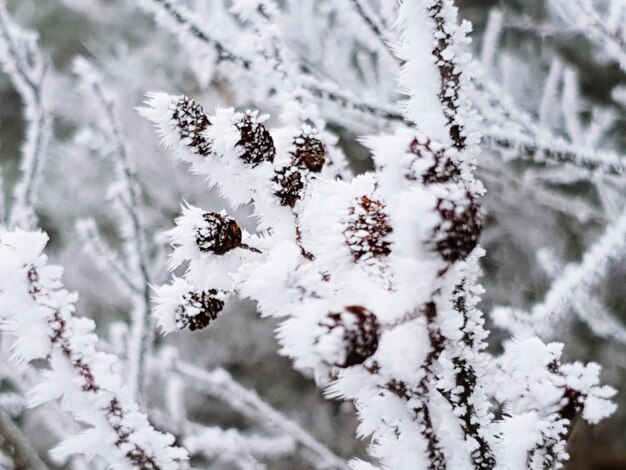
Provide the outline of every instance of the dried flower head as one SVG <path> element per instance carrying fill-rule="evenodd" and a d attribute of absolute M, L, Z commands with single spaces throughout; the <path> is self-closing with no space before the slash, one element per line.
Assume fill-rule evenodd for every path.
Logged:
<path fill-rule="evenodd" d="M 188 328 L 192 331 L 205 328 L 214 320 L 215 320 L 224 307 L 224 293 L 215 289 L 210 289 L 206 291 L 190 291 L 182 296 L 183 302 L 176 308 L 175 317 L 175 322 L 178 329 L 183 329 Z"/>
<path fill-rule="evenodd" d="M 254 167 L 266 161 L 273 162 L 276 154 L 273 138 L 269 132 L 261 122 L 259 122 L 255 114 L 250 113 L 246 113 L 244 117 L 236 125 L 242 135 L 237 145 L 245 149 L 241 157 L 244 161 Z"/>
<path fill-rule="evenodd" d="M 319 323 L 320 333 L 316 341 L 316 348 L 324 360 L 330 365 L 343 368 L 361 364 L 375 353 L 378 347 L 380 334 L 380 324 L 375 314 L 361 306 L 346 306 L 342 312 L 331 312 Z"/>
<path fill-rule="evenodd" d="M 182 96 L 181 98 L 173 103 L 172 118 L 180 135 L 182 143 L 194 153 L 203 156 L 207 156 L 211 151 L 211 142 L 203 133 L 211 124 L 201 105 L 186 96 Z"/>
<path fill-rule="evenodd" d="M 242 232 L 240 227 L 232 217 L 227 216 L 224 212 L 218 213 L 209 212 L 202 215 L 203 222 L 197 225 L 195 237 L 196 243 L 201 251 L 206 252 L 211 252 L 220 255 L 240 246 L 242 242 Z"/>
<path fill-rule="evenodd" d="M 346 221 L 346 227 L 344 235 L 355 262 L 364 261 L 374 258 L 381 258 L 390 254 L 391 250 L 391 244 L 386 238 L 392 231 L 392 227 L 384 210 L 385 206 L 383 202 L 364 195 L 355 199 L 353 204 L 350 208 L 348 217 Z"/>

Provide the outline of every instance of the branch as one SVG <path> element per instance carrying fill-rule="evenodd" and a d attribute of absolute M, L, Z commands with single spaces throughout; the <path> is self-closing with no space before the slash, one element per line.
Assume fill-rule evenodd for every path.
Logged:
<path fill-rule="evenodd" d="M 37 201 L 37 193 L 51 132 L 51 118 L 45 102 L 45 79 L 47 63 L 37 44 L 37 37 L 34 33 L 22 29 L 10 19 L 3 0 L 0 3 L 0 64 L 9 77 L 22 99 L 27 126 L 26 137 L 21 149 L 21 159 L 20 168 L 23 176 L 14 188 L 14 199 L 9 220 L 10 227 L 20 226 L 26 228 L 33 228 L 36 222 L 34 207 Z"/>
<path fill-rule="evenodd" d="M 0 251 L 6 275 L 0 281 L 0 325 L 16 337 L 12 346 L 14 360 L 21 364 L 37 359 L 49 359 L 51 368 L 43 374 L 44 380 L 30 392 L 31 405 L 35 406 L 49 401 L 60 400 L 63 406 L 78 421 L 89 426 L 78 435 L 68 438 L 57 447 L 52 454 L 61 458 L 76 453 L 102 457 L 112 466 L 120 468 L 132 467 L 152 470 L 178 468 L 179 461 L 186 459 L 186 451 L 172 446 L 173 438 L 154 429 L 132 401 L 128 400 L 116 374 L 119 370 L 116 357 L 96 351 L 95 324 L 90 320 L 73 316 L 77 297 L 63 288 L 60 266 L 47 266 L 43 250 L 48 237 L 40 232 L 17 232 L 0 232 Z"/>
<path fill-rule="evenodd" d="M 626 249 L 626 211 L 624 211 L 616 222 L 607 227 L 604 233 L 584 254 L 580 262 L 567 265 L 557 280 L 553 282 L 542 303 L 536 304 L 529 313 L 506 307 L 497 307 L 492 313 L 492 317 L 497 325 L 517 334 L 529 334 L 536 333 L 543 336 L 550 336 L 571 305 L 577 298 L 571 292 L 588 291 L 607 273 L 610 261 L 625 255 Z"/>
<path fill-rule="evenodd" d="M 223 369 L 218 369 L 211 371 L 206 371 L 194 365 L 182 362 L 177 362 L 174 369 L 185 378 L 193 381 L 193 386 L 199 390 L 224 401 L 242 414 L 267 427 L 271 430 L 275 430 L 293 438 L 301 445 L 310 451 L 314 457 L 312 463 L 317 463 L 323 466 L 342 469 L 346 468 L 345 463 L 296 423 L 290 420 L 266 403 L 253 391 L 247 389 L 234 380 L 228 372 Z"/>

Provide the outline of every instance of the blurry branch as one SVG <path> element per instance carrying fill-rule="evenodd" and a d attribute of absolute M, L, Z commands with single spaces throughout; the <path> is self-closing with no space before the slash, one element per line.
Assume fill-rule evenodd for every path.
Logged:
<path fill-rule="evenodd" d="M 247 389 L 233 379 L 229 373 L 221 368 L 210 371 L 206 371 L 189 363 L 177 362 L 174 369 L 187 380 L 191 380 L 193 387 L 202 392 L 206 393 L 227 403 L 236 410 L 252 420 L 291 437 L 313 454 L 314 462 L 322 463 L 337 468 L 346 468 L 345 462 L 333 453 L 297 424 L 289 419 L 266 403 L 253 391 Z"/>
<path fill-rule="evenodd" d="M 37 453 L 30 445 L 26 437 L 18 427 L 13 422 L 9 415 L 0 409 L 0 449 L 12 459 L 17 469 L 44 470 L 48 468 L 39 457 Z"/>
<path fill-rule="evenodd" d="M 4 176 L 2 171 L 2 167 L 0 165 L 0 224 L 6 224 L 6 202 L 4 190 L 5 190 L 4 185 Z"/>
<path fill-rule="evenodd" d="M 24 108 L 24 117 L 27 125 L 26 136 L 21 148 L 21 160 L 20 167 L 22 178 L 16 185 L 14 191 L 14 199 L 8 222 L 11 227 L 33 228 L 36 222 L 34 209 L 37 199 L 37 193 L 51 132 L 51 118 L 45 102 L 45 80 L 47 64 L 39 47 L 37 34 L 20 28 L 8 15 L 4 0 L 0 0 L 0 64 L 9 77 L 22 100 Z"/>
<path fill-rule="evenodd" d="M 571 294 L 572 298 L 570 302 L 571 306 L 581 321 L 585 323 L 595 335 L 601 338 L 610 338 L 622 344 L 626 344 L 626 327 L 613 317 L 591 291 L 590 289 L 575 289 Z M 548 277 L 553 281 L 559 277 L 563 271 L 562 263 L 556 257 L 553 253 L 548 250 L 541 250 L 537 257 L 542 268 Z"/>
<path fill-rule="evenodd" d="M 135 281 L 128 276 L 127 268 L 112 248 L 104 242 L 94 219 L 83 219 L 76 224 L 77 234 L 79 235 L 85 251 L 97 264 L 100 269 L 110 275 L 113 279 L 129 296 L 135 294 L 141 294 L 142 290 L 141 286 L 135 284 Z"/>
<path fill-rule="evenodd" d="M 75 70 L 88 95 L 92 94 L 100 108 L 102 118 L 98 124 L 113 146 L 110 157 L 114 164 L 116 177 L 110 188 L 111 196 L 119 205 L 118 215 L 121 223 L 120 231 L 124 242 L 124 252 L 126 261 L 122 262 L 101 241 L 93 223 L 83 224 L 83 239 L 86 240 L 99 265 L 110 268 L 115 277 L 131 290 L 134 305 L 131 326 L 130 343 L 128 347 L 131 391 L 141 404 L 144 400 L 146 379 L 145 374 L 147 358 L 153 344 L 153 328 L 150 317 L 152 306 L 149 267 L 149 259 L 145 237 L 145 231 L 140 219 L 140 189 L 126 143 L 126 138 L 116 115 L 113 94 L 104 86 L 102 77 L 96 69 L 83 58 L 75 61 Z"/>
<path fill-rule="evenodd" d="M 216 459 L 234 464 L 242 470 L 263 468 L 256 459 L 261 458 L 274 458 L 291 454 L 294 449 L 294 441 L 288 435 L 274 436 L 265 436 L 254 434 L 246 434 L 233 429 L 225 430 L 218 427 L 207 427 L 192 423 L 187 423 L 184 430 L 185 436 L 184 443 L 191 455 L 201 455 L 208 459 Z"/>
<path fill-rule="evenodd" d="M 19 415 L 23 410 L 25 406 L 25 401 L 23 397 L 16 393 L 8 392 L 6 393 L 0 393 L 0 412 L 5 412 L 11 417 Z"/>
<path fill-rule="evenodd" d="M 535 334 L 544 337 L 552 335 L 559 321 L 572 305 L 588 309 L 581 319 L 589 324 L 594 332 L 613 330 L 612 336 L 620 341 L 626 338 L 626 328 L 607 314 L 603 315 L 604 308 L 593 309 L 586 305 L 589 300 L 591 288 L 606 275 L 611 261 L 623 257 L 626 251 L 626 210 L 621 215 L 587 251 L 580 262 L 568 264 L 562 271 L 545 296 L 544 301 L 535 305 L 529 313 L 508 307 L 498 307 L 491 313 L 497 325 L 507 329 L 514 333 Z M 598 318 L 592 318 L 594 310 L 604 317 L 606 325 L 593 324 L 602 321 Z M 585 306 L 580 305 L 584 299 Z M 597 304 L 592 302 L 591 307 Z"/>
<path fill-rule="evenodd" d="M 548 4 L 561 20 L 567 24 L 571 24 L 593 44 L 600 49 L 605 56 L 618 63 L 621 68 L 626 71 L 626 41 L 623 21 L 612 30 L 607 26 L 612 20 L 610 12 L 606 17 L 602 18 L 591 0 L 550 0 Z M 624 6 L 618 1 L 610 2 L 621 7 L 622 11 L 617 13 L 623 14 Z"/>
<path fill-rule="evenodd" d="M 477 110 L 486 123 L 483 132 L 483 144 L 495 150 L 505 151 L 514 150 L 517 156 L 541 163 L 566 163 L 590 171 L 598 170 L 611 175 L 621 175 L 626 173 L 626 157 L 607 150 L 598 150 L 585 142 L 579 144 L 568 141 L 562 137 L 552 133 L 547 126 L 542 125 L 526 112 L 519 109 L 503 89 L 485 75 L 481 81 L 475 80 L 470 93 Z"/>
<path fill-rule="evenodd" d="M 184 7 L 169 0 L 141 0 L 140 4 L 147 11 L 155 15 L 157 21 L 174 34 L 180 35 L 181 31 L 191 34 L 196 40 L 217 51 L 218 57 L 218 62 L 230 62 L 240 66 L 247 71 L 254 71 L 254 64 L 252 60 L 232 52 L 229 48 L 206 32 L 195 20 L 194 16 Z M 368 103 L 360 100 L 341 91 L 336 84 L 324 84 L 310 76 L 303 80 L 302 87 L 315 97 L 325 101 L 329 101 L 344 108 L 385 119 L 394 120 L 402 120 L 402 115 L 375 104 Z"/>
<path fill-rule="evenodd" d="M 389 34 L 388 30 L 382 21 L 364 0 L 350 0 L 355 10 L 382 45 L 384 50 L 387 51 L 394 60 L 398 60 L 398 59 L 393 50 L 392 46 L 395 41 Z"/>

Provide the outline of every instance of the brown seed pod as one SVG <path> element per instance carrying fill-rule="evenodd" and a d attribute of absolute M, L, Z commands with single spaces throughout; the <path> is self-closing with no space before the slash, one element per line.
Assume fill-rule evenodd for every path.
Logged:
<path fill-rule="evenodd" d="M 182 329 L 188 328 L 192 331 L 205 328 L 217 317 L 224 308 L 223 293 L 215 289 L 210 289 L 206 291 L 191 291 L 183 295 L 183 303 L 177 307 L 175 320 L 177 328 Z"/>
<path fill-rule="evenodd" d="M 324 334 L 329 335 L 336 335 L 340 337 L 340 350 L 333 354 L 335 358 L 330 365 L 343 368 L 361 364 L 375 353 L 378 347 L 381 330 L 381 326 L 375 314 L 362 306 L 347 306 L 341 313 L 333 312 L 329 313 L 319 324 Z"/>
<path fill-rule="evenodd" d="M 383 202 L 364 195 L 355 200 L 349 211 L 349 215 L 346 221 L 347 226 L 344 232 L 344 236 L 352 254 L 354 261 L 357 262 L 374 258 L 381 258 L 391 254 L 391 243 L 385 238 L 393 231 L 388 219 L 384 210 L 385 206 Z"/>
<path fill-rule="evenodd" d="M 240 246 L 242 242 L 242 231 L 234 219 L 224 214 L 210 212 L 203 214 L 203 222 L 196 227 L 196 243 L 201 251 L 206 252 L 210 252 L 221 255 Z"/>
<path fill-rule="evenodd" d="M 258 122 L 255 116 L 251 114 L 246 114 L 242 120 L 237 123 L 237 127 L 241 133 L 241 137 L 237 145 L 245 149 L 241 157 L 244 161 L 254 167 L 266 161 L 273 162 L 276 154 L 273 138 L 263 124 Z"/>
<path fill-rule="evenodd" d="M 211 151 L 211 142 L 203 133 L 211 124 L 201 105 L 189 98 L 183 95 L 175 104 L 172 113 L 172 118 L 183 142 L 193 153 L 203 156 L 207 156 Z"/>
<path fill-rule="evenodd" d="M 466 192 L 465 197 L 460 200 L 449 200 L 439 199 L 437 209 L 443 221 L 435 229 L 435 241 L 436 249 L 445 261 L 452 263 L 466 259 L 476 246 L 483 228 L 483 214 L 479 205 L 470 193 Z"/>

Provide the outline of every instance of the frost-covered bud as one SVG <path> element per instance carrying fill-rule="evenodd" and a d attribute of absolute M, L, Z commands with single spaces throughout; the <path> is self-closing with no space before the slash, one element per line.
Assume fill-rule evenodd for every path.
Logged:
<path fill-rule="evenodd" d="M 381 258 L 390 254 L 391 250 L 391 243 L 387 240 L 387 236 L 392 232 L 392 228 L 385 212 L 384 213 L 385 206 L 383 202 L 364 195 L 359 198 L 355 199 L 349 210 L 349 214 L 346 222 L 346 227 L 344 235 L 355 262 L 364 261 L 373 258 Z"/>
<path fill-rule="evenodd" d="M 453 263 L 465 259 L 476 246 L 483 227 L 483 214 L 479 205 L 469 191 L 464 193 L 461 197 L 454 197 L 438 200 L 437 209 L 443 221 L 435 228 L 435 243 L 437 251 L 446 262 Z"/>
<path fill-rule="evenodd" d="M 175 324 L 178 329 L 183 329 L 188 328 L 192 331 L 205 328 L 220 314 L 224 307 L 226 294 L 213 288 L 205 291 L 190 291 L 182 296 L 183 302 L 176 308 L 175 315 Z"/>
<path fill-rule="evenodd" d="M 442 145 L 424 136 L 418 136 L 414 138 L 409 147 L 411 153 L 415 156 L 410 169 L 406 176 L 408 180 L 418 180 L 426 185 L 440 183 L 458 182 L 460 175 L 460 171 L 458 167 L 447 153 Z"/>
<path fill-rule="evenodd" d="M 240 246 L 242 242 L 242 233 L 241 229 L 234 219 L 223 212 L 221 213 L 208 212 L 203 214 L 202 221 L 196 225 L 195 234 L 195 239 L 199 249 L 203 252 L 212 252 L 216 254 L 221 255 Z"/>
<path fill-rule="evenodd" d="M 246 113 L 243 118 L 236 125 L 240 132 L 240 139 L 237 145 L 245 149 L 240 158 L 254 167 L 266 161 L 273 162 L 276 154 L 276 151 L 273 139 L 269 132 L 262 123 L 258 121 L 255 113 Z"/>
<path fill-rule="evenodd" d="M 273 179 L 275 186 L 274 194 L 279 198 L 281 205 L 285 206 L 294 207 L 296 203 L 301 197 L 304 186 L 304 177 L 301 171 L 296 166 L 290 166 L 275 171 L 275 175 Z"/>
<path fill-rule="evenodd" d="M 321 172 L 325 162 L 326 151 L 323 143 L 312 135 L 315 131 L 307 127 L 302 129 L 298 136 L 294 138 L 291 144 L 290 159 L 289 164 L 276 170 L 273 180 L 274 184 L 274 195 L 278 197 L 283 206 L 294 207 L 297 201 L 301 199 L 307 177 L 311 173 L 317 173 Z"/>
<path fill-rule="evenodd" d="M 203 156 L 207 156 L 211 151 L 211 143 L 204 133 L 204 132 L 211 124 L 201 105 L 186 96 L 182 96 L 176 101 L 172 102 L 171 117 L 179 133 L 181 139 L 184 145 L 188 147 L 191 152 Z"/>
<path fill-rule="evenodd" d="M 314 347 L 316 351 L 326 363 L 333 366 L 343 368 L 361 364 L 375 353 L 378 347 L 380 334 L 380 324 L 375 314 L 361 306 L 348 306 L 340 313 L 332 312 L 325 316 L 319 324 L 319 330 Z"/>
<path fill-rule="evenodd" d="M 310 135 L 310 133 L 304 132 L 294 140 L 294 144 L 295 150 L 293 154 L 294 156 L 294 164 L 299 168 L 315 173 L 321 172 L 325 163 L 326 155 L 326 150 L 323 143 L 318 139 Z"/>

